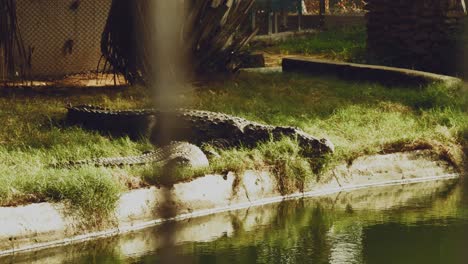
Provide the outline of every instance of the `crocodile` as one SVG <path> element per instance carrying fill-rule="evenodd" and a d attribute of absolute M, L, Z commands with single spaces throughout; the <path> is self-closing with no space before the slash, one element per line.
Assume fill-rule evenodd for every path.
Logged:
<path fill-rule="evenodd" d="M 319 139 L 310 135 L 298 128 L 286 126 L 277 126 L 267 125 L 223 113 L 189 109 L 179 109 L 168 111 L 153 109 L 121 110 L 116 110 L 90 105 L 79 105 L 77 106 L 68 106 L 67 121 L 71 124 L 77 124 L 90 129 L 94 129 L 115 134 L 126 134 L 133 138 L 142 137 L 149 137 L 152 143 L 158 146 L 164 146 L 173 141 L 185 141 L 198 146 L 209 143 L 219 146 L 228 147 L 242 146 L 249 147 L 255 147 L 258 143 L 270 140 L 277 140 L 285 136 L 293 138 L 298 142 L 303 156 L 310 158 L 315 158 L 334 151 L 334 146 L 328 139 Z"/>
<path fill-rule="evenodd" d="M 154 163 L 163 167 L 176 164 L 182 166 L 186 166 L 194 168 L 201 168 L 209 166 L 209 162 L 205 154 L 201 150 L 200 148 L 192 144 L 185 142 L 172 142 L 166 146 L 159 148 L 153 151 L 148 151 L 140 155 L 120 157 L 110 157 L 69 161 L 64 163 L 52 164 L 53 167 L 58 168 L 66 168 L 90 165 L 106 167 L 125 166 L 141 165 L 149 163 Z"/>

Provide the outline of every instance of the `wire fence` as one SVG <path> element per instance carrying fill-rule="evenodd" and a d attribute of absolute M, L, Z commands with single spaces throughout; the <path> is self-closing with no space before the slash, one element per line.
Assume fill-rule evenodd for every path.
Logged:
<path fill-rule="evenodd" d="M 324 28 L 328 19 L 336 23 L 345 25 L 349 23 L 354 24 L 364 21 L 358 17 L 362 17 L 365 12 L 364 7 L 366 3 L 362 0 L 257 0 L 252 10 L 251 27 L 258 27 L 260 35 L 272 34 L 287 31 L 292 31 L 308 29 Z M 351 17 L 357 17 L 354 21 Z M 343 17 L 349 17 L 345 20 Z"/>
<path fill-rule="evenodd" d="M 16 0 L 18 24 L 31 67 L 30 75 L 34 78 L 54 78 L 61 76 L 78 73 L 88 72 L 96 70 L 101 57 L 100 44 L 101 37 L 109 12 L 112 0 L 49 0 L 45 1 L 29 0 Z M 252 10 L 251 19 L 243 26 L 259 28 L 259 35 L 323 27 L 323 15 L 337 15 L 362 14 L 363 0 L 257 0 Z M 5 71 L 4 67 L 0 64 L 0 73 Z M 338 23 L 349 23 L 349 21 L 343 21 Z"/>
<path fill-rule="evenodd" d="M 73 73 L 85 72 L 96 69 L 101 56 L 100 49 L 100 39 L 110 8 L 111 0 L 51 0 L 43 1 L 17 0 L 17 12 L 19 28 L 27 51 L 31 58 L 31 76 L 60 76 Z"/>

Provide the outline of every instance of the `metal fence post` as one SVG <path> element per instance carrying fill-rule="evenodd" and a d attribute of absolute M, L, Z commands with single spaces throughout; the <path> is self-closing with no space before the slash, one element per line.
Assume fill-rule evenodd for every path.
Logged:
<path fill-rule="evenodd" d="M 270 11 L 268 11 L 267 19 L 268 21 L 268 35 L 271 35 L 273 30 L 272 19 L 272 12 Z"/>
<path fill-rule="evenodd" d="M 323 28 L 325 24 L 325 15 L 326 9 L 325 0 L 319 0 L 319 24 L 320 28 Z"/>
<path fill-rule="evenodd" d="M 256 11 L 253 7 L 252 9 L 251 18 L 251 24 L 252 30 L 255 30 L 256 26 Z"/>
<path fill-rule="evenodd" d="M 300 31 L 301 31 L 302 15 L 302 0 L 297 0 L 298 6 L 297 4 L 298 18 L 298 26 L 297 30 Z"/>
<path fill-rule="evenodd" d="M 274 14 L 274 33 L 278 33 L 279 32 L 278 21 L 278 12 L 275 11 Z"/>
<path fill-rule="evenodd" d="M 288 11 L 287 9 L 283 7 L 282 14 L 282 25 L 285 30 L 287 30 L 288 26 Z"/>
<path fill-rule="evenodd" d="M 4 50 L 2 46 L 0 46 L 0 81 L 6 80 L 5 71 L 5 64 L 4 66 L 5 62 L 4 55 Z"/>

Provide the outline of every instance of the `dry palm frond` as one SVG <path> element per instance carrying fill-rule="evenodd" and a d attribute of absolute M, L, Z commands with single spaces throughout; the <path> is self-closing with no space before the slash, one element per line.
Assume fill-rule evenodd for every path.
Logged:
<path fill-rule="evenodd" d="M 0 73 L 0 77 L 5 78 L 25 78 L 27 74 L 31 64 L 25 49 L 18 26 L 16 12 L 16 0 L 0 0 L 0 51 L 4 61 L 0 61 L 6 67 L 6 72 Z"/>
<path fill-rule="evenodd" d="M 255 0 L 190 0 L 188 4 L 187 13 L 184 20 L 181 53 L 186 54 L 190 57 L 192 64 L 192 72 L 196 74 L 206 74 L 214 72 L 229 72 L 236 71 L 240 63 L 239 56 L 242 52 L 242 47 L 255 35 L 256 31 L 241 30 L 241 26 L 249 16 L 249 11 Z M 109 16 L 101 39 L 101 49 L 105 63 L 103 68 L 104 72 L 111 69 L 115 72 L 123 74 L 128 81 L 132 83 L 141 81 L 145 82 L 152 71 L 153 45 L 152 36 L 155 31 L 151 18 L 150 0 L 131 1 L 125 0 L 113 0 Z"/>

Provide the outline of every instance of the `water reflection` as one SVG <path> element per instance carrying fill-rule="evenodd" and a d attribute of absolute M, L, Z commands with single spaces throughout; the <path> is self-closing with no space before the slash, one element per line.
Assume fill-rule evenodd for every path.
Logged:
<path fill-rule="evenodd" d="M 170 226 L 173 237 L 171 252 L 175 253 L 176 259 L 171 263 L 464 263 L 468 256 L 465 248 L 468 243 L 468 198 L 466 184 L 453 182 L 441 181 L 358 191 L 333 195 L 316 199 L 302 199 L 198 218 L 174 223 Z M 156 226 L 146 230 L 94 242 L 1 259 L 1 263 L 161 263 L 167 248 L 165 248 L 162 234 L 169 227 L 165 226 Z"/>
<path fill-rule="evenodd" d="M 329 263 L 333 264 L 354 263 L 362 263 L 363 258 L 362 253 L 362 248 L 363 228 L 359 222 L 351 225 L 339 228 L 331 227 L 328 233 L 328 239 L 331 246 L 331 250 L 330 254 Z"/>

